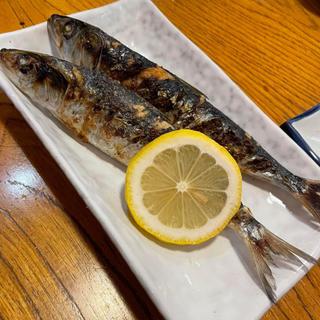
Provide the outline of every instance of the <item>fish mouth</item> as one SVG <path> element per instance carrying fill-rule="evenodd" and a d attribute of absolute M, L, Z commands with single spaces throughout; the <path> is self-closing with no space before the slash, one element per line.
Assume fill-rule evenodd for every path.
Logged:
<path fill-rule="evenodd" d="M 50 40 L 54 42 L 53 43 L 57 49 L 61 49 L 61 48 L 63 44 L 62 34 L 62 30 L 63 24 L 64 26 L 63 20 L 65 20 L 65 17 L 55 14 L 54 14 L 48 19 L 47 23 L 47 27 Z"/>
<path fill-rule="evenodd" d="M 1 49 L 0 50 L 0 66 L 3 62 L 4 58 L 4 54 L 7 49 L 3 48 Z"/>
<path fill-rule="evenodd" d="M 13 68 L 16 66 L 17 54 L 19 54 L 19 50 L 2 48 L 0 51 L 0 66 L 3 67 L 9 68 Z"/>
<path fill-rule="evenodd" d="M 0 49 L 0 61 L 3 62 L 5 60 L 6 54 L 11 50 L 9 49 L 4 48 Z"/>

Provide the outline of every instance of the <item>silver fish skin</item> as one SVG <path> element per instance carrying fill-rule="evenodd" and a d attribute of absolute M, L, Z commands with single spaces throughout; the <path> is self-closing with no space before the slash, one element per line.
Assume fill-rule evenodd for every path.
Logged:
<path fill-rule="evenodd" d="M 32 102 L 49 111 L 60 121 L 76 135 L 122 163 L 127 164 L 131 157 L 144 145 L 166 132 L 176 130 L 166 120 L 159 110 L 140 97 L 124 88 L 119 83 L 108 78 L 103 75 L 50 56 L 14 49 L 1 49 L 0 54 L 0 68 L 19 90 L 27 96 Z M 289 264 L 304 266 L 304 260 L 314 264 L 315 258 L 288 244 L 274 235 L 253 218 L 249 209 L 242 205 L 239 211 L 231 221 L 229 225 L 246 243 L 258 264 L 257 271 L 262 280 L 265 290 L 271 301 L 276 302 L 276 287 L 272 272 L 270 268 L 277 260 L 284 260 Z"/>
<path fill-rule="evenodd" d="M 52 46 L 62 57 L 76 64 L 83 65 L 94 70 L 99 70 L 119 81 L 125 86 L 137 93 L 159 109 L 167 116 L 169 122 L 177 128 L 190 128 L 204 133 L 227 149 L 237 162 L 242 172 L 256 178 L 265 180 L 288 191 L 306 207 L 316 220 L 320 222 L 320 181 L 305 179 L 295 175 L 289 171 L 278 162 L 256 142 L 254 138 L 247 133 L 219 110 L 209 103 L 203 94 L 178 77 L 139 54 L 98 28 L 73 18 L 57 15 L 53 15 L 48 21 L 48 30 Z"/>

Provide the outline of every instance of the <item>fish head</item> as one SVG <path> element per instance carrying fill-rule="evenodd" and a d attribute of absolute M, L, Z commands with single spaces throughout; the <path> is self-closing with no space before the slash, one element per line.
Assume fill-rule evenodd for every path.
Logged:
<path fill-rule="evenodd" d="M 6 75 L 15 85 L 25 89 L 30 86 L 39 78 L 40 74 L 43 70 L 41 62 L 32 55 L 20 50 L 8 49 L 0 49 L 0 57 L 1 69 Z"/>
<path fill-rule="evenodd" d="M 61 102 L 70 82 L 72 74 L 61 60 L 49 56 L 21 50 L 13 49 L 0 49 L 0 68 L 15 86 L 37 103 L 44 104 L 48 107 L 56 107 Z"/>
<path fill-rule="evenodd" d="M 57 15 L 55 14 L 50 17 L 47 24 L 50 40 L 53 47 L 62 58 L 79 65 L 92 69 L 96 68 L 99 62 L 103 43 L 102 36 L 100 35 L 101 31 L 95 27 L 73 18 L 66 16 Z"/>
<path fill-rule="evenodd" d="M 85 28 L 85 23 L 76 19 L 71 18 L 67 16 L 63 16 L 55 14 L 48 19 L 47 23 L 47 27 L 50 40 L 51 44 L 55 50 L 57 50 L 61 57 L 68 60 L 72 57 L 72 53 L 74 50 L 74 46 L 75 42 L 78 37 L 79 33 Z"/>

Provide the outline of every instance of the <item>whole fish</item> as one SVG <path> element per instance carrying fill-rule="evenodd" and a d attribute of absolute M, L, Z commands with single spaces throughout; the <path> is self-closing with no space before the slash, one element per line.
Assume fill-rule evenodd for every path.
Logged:
<path fill-rule="evenodd" d="M 47 110 L 60 121 L 74 134 L 122 163 L 127 164 L 131 157 L 142 147 L 160 135 L 176 129 L 166 121 L 166 119 L 158 109 L 133 92 L 126 89 L 117 82 L 101 74 L 51 56 L 13 49 L 1 49 L 0 54 L 0 68 L 13 84 L 35 104 L 42 108 Z M 280 239 L 265 228 L 253 218 L 248 208 L 242 205 L 238 212 L 229 224 L 245 241 L 252 253 L 257 266 L 258 273 L 269 297 L 272 301 L 276 300 L 275 292 L 276 288 L 270 265 L 274 265 L 281 260 L 298 266 L 305 265 L 300 258 L 312 263 L 316 263 L 314 258 Z"/>
<path fill-rule="evenodd" d="M 235 159 L 243 173 L 248 174 L 257 178 L 266 180 L 287 190 L 306 207 L 311 214 L 320 222 L 320 181 L 305 179 L 295 175 L 282 166 L 247 133 L 219 110 L 212 105 L 201 92 L 160 66 L 127 47 L 98 28 L 78 20 L 66 16 L 52 15 L 48 22 L 48 30 L 52 46 L 57 50 L 61 57 L 76 64 L 85 66 L 91 69 L 100 70 L 114 79 L 120 81 L 122 85 L 134 91 L 155 106 L 165 114 L 169 122 L 177 128 L 186 128 L 201 131 L 226 148 Z"/>

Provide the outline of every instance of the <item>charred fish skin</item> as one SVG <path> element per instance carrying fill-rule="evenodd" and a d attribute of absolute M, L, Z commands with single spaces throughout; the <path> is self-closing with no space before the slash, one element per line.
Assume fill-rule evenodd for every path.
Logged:
<path fill-rule="evenodd" d="M 98 73 L 93 73 L 82 67 L 78 67 L 66 61 L 44 55 L 17 50 L 11 50 L 1 49 L 0 54 L 1 69 L 12 81 L 16 86 L 38 104 L 44 106 L 80 138 L 96 146 L 110 156 L 126 164 L 133 155 L 145 145 L 159 136 L 174 129 L 166 120 L 161 112 L 135 93 L 124 88 L 117 82 Z M 47 96 L 54 96 L 55 100 L 50 100 Z"/>
<path fill-rule="evenodd" d="M 137 151 L 160 135 L 173 130 L 173 128 L 166 120 L 160 112 L 140 97 L 124 88 L 116 82 L 101 75 L 94 75 L 86 70 L 82 70 L 83 79 L 77 79 L 77 83 L 84 81 L 85 87 L 82 99 L 87 109 L 84 116 L 83 123 L 79 135 L 93 144 L 97 146 L 99 143 L 99 148 L 108 151 L 109 155 L 125 164 L 130 160 Z M 74 98 L 74 90 L 68 90 L 63 106 L 60 111 L 62 113 L 65 109 L 69 115 L 70 106 Z M 110 141 L 113 141 L 114 147 L 110 149 Z"/>
<path fill-rule="evenodd" d="M 316 219 L 320 221 L 320 183 L 301 178 L 291 173 L 279 163 L 248 134 L 229 118 L 207 101 L 206 97 L 200 92 L 173 74 L 130 49 L 101 30 L 78 20 L 63 16 L 53 15 L 48 22 L 48 28 L 50 37 L 54 46 L 56 46 L 63 57 L 81 65 L 82 64 L 93 69 L 101 70 L 141 96 L 160 110 L 167 116 L 169 122 L 177 128 L 189 128 L 203 132 L 226 148 L 238 163 L 242 172 L 258 178 L 266 180 L 289 191 L 306 206 Z"/>

